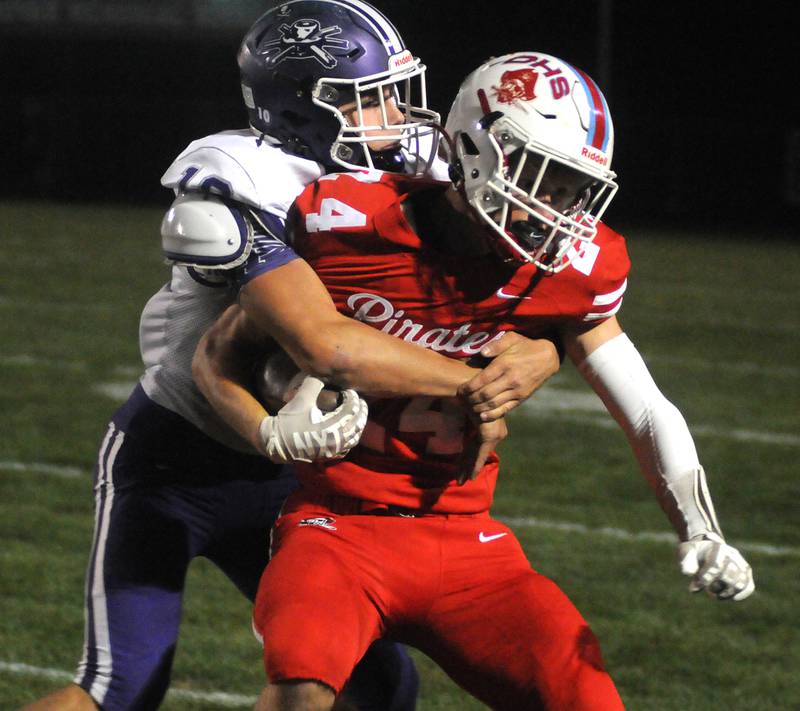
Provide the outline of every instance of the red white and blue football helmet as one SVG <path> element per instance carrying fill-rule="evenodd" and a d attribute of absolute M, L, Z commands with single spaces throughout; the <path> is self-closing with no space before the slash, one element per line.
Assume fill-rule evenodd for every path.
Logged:
<path fill-rule="evenodd" d="M 321 163 L 328 169 L 338 170 L 364 167 L 401 171 L 411 155 L 426 164 L 431 161 L 438 141 L 433 125 L 439 123 L 439 115 L 427 107 L 424 64 L 409 52 L 395 28 L 383 14 L 362 0 L 287 0 L 262 15 L 245 35 L 238 57 L 243 95 L 253 131 L 277 140 L 289 152 Z M 362 109 L 366 100 L 381 108 L 381 124 L 365 125 Z M 368 149 L 369 131 L 382 131 L 380 141 L 397 144 L 391 150 L 378 152 Z M 387 115 L 386 100 L 393 97 L 403 115 L 403 123 L 393 124 Z M 339 106 L 352 102 L 356 103 L 350 125 Z"/>
<path fill-rule="evenodd" d="M 492 241 L 504 256 L 532 262 L 545 272 L 558 273 L 581 253 L 583 245 L 594 240 L 598 222 L 618 189 L 611 166 L 614 144 L 614 129 L 606 100 L 594 81 L 586 73 L 555 57 L 536 52 L 520 52 L 491 59 L 465 78 L 448 116 L 446 130 L 453 142 L 455 176 L 469 203 L 500 241 Z M 520 211 L 528 214 L 519 220 Z"/>

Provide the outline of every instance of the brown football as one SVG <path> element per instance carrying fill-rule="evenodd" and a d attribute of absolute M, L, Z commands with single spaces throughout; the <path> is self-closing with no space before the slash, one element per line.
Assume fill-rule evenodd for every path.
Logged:
<path fill-rule="evenodd" d="M 292 381 L 299 372 L 299 369 L 286 352 L 279 348 L 267 355 L 263 363 L 256 368 L 255 387 L 259 400 L 263 403 L 270 413 L 274 414 L 287 402 L 292 398 L 296 390 L 292 385 Z M 341 403 L 342 391 L 331 385 L 326 385 L 320 393 L 317 399 L 317 406 L 324 412 L 329 412 L 337 408 Z"/>

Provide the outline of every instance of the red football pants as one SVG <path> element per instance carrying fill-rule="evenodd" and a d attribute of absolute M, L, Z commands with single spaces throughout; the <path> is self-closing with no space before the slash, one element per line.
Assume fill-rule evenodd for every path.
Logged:
<path fill-rule="evenodd" d="M 317 680 L 340 692 L 352 670 L 373 640 L 385 635 L 413 646 L 427 654 L 468 692 L 495 709 L 566 711 L 618 711 L 624 708 L 610 676 L 604 669 L 597 640 L 579 612 L 555 584 L 532 569 L 512 531 L 489 516 L 429 516 L 410 518 L 395 516 L 337 514 L 318 504 L 297 504 L 297 498 L 273 529 L 273 556 L 261 580 L 254 612 L 254 628 L 263 637 L 265 669 L 271 682 L 295 679 Z"/>

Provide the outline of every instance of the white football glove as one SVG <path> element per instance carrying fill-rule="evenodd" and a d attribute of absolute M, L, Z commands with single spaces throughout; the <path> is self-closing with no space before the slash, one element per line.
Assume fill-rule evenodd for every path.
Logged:
<path fill-rule="evenodd" d="M 751 595 L 755 588 L 751 567 L 737 549 L 729 545 L 717 533 L 707 532 L 679 545 L 679 561 L 682 574 L 693 577 L 689 587 L 690 592 L 698 592 L 705 589 L 709 595 L 718 599 L 740 601 Z"/>
<path fill-rule="evenodd" d="M 324 412 L 317 406 L 317 399 L 325 384 L 317 378 L 305 375 L 299 388 L 292 398 L 278 411 L 277 415 L 265 417 L 260 426 L 260 433 L 266 455 L 272 462 L 283 463 L 292 461 L 309 462 L 318 460 L 342 458 L 357 444 L 366 425 L 369 405 L 353 390 L 342 391 L 340 404 L 330 412 Z"/>

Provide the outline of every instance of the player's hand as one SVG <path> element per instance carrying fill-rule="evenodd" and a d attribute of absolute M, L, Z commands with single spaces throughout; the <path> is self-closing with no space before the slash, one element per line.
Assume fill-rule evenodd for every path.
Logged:
<path fill-rule="evenodd" d="M 513 332 L 506 332 L 502 338 L 492 342 L 481 350 L 481 355 L 492 360 L 481 372 L 460 387 L 458 393 L 472 408 L 481 420 L 488 422 L 502 417 L 526 399 L 551 376 L 558 371 L 560 363 L 559 355 L 552 341 L 544 339 L 532 340 Z"/>
<path fill-rule="evenodd" d="M 679 544 L 679 561 L 682 573 L 693 577 L 688 588 L 692 592 L 707 591 L 709 595 L 718 599 L 740 601 L 751 595 L 755 588 L 751 567 L 737 549 L 729 545 L 718 535 L 711 531 Z"/>
<path fill-rule="evenodd" d="M 265 455 L 274 462 L 281 463 L 292 461 L 307 462 L 344 457 L 351 448 L 357 444 L 366 425 L 368 413 L 367 403 L 353 390 L 341 391 L 341 401 L 336 408 L 329 412 L 323 412 L 318 406 L 318 397 L 325 384 L 315 377 L 306 376 L 290 401 L 279 410 L 276 416 L 266 416 L 259 427 Z"/>
<path fill-rule="evenodd" d="M 488 457 L 508 434 L 506 423 L 503 417 L 489 422 L 484 422 L 477 425 L 477 437 L 471 440 L 472 444 L 466 447 L 462 457 L 460 474 L 457 478 L 458 485 L 462 485 L 467 481 L 476 477 L 485 464 Z"/>

